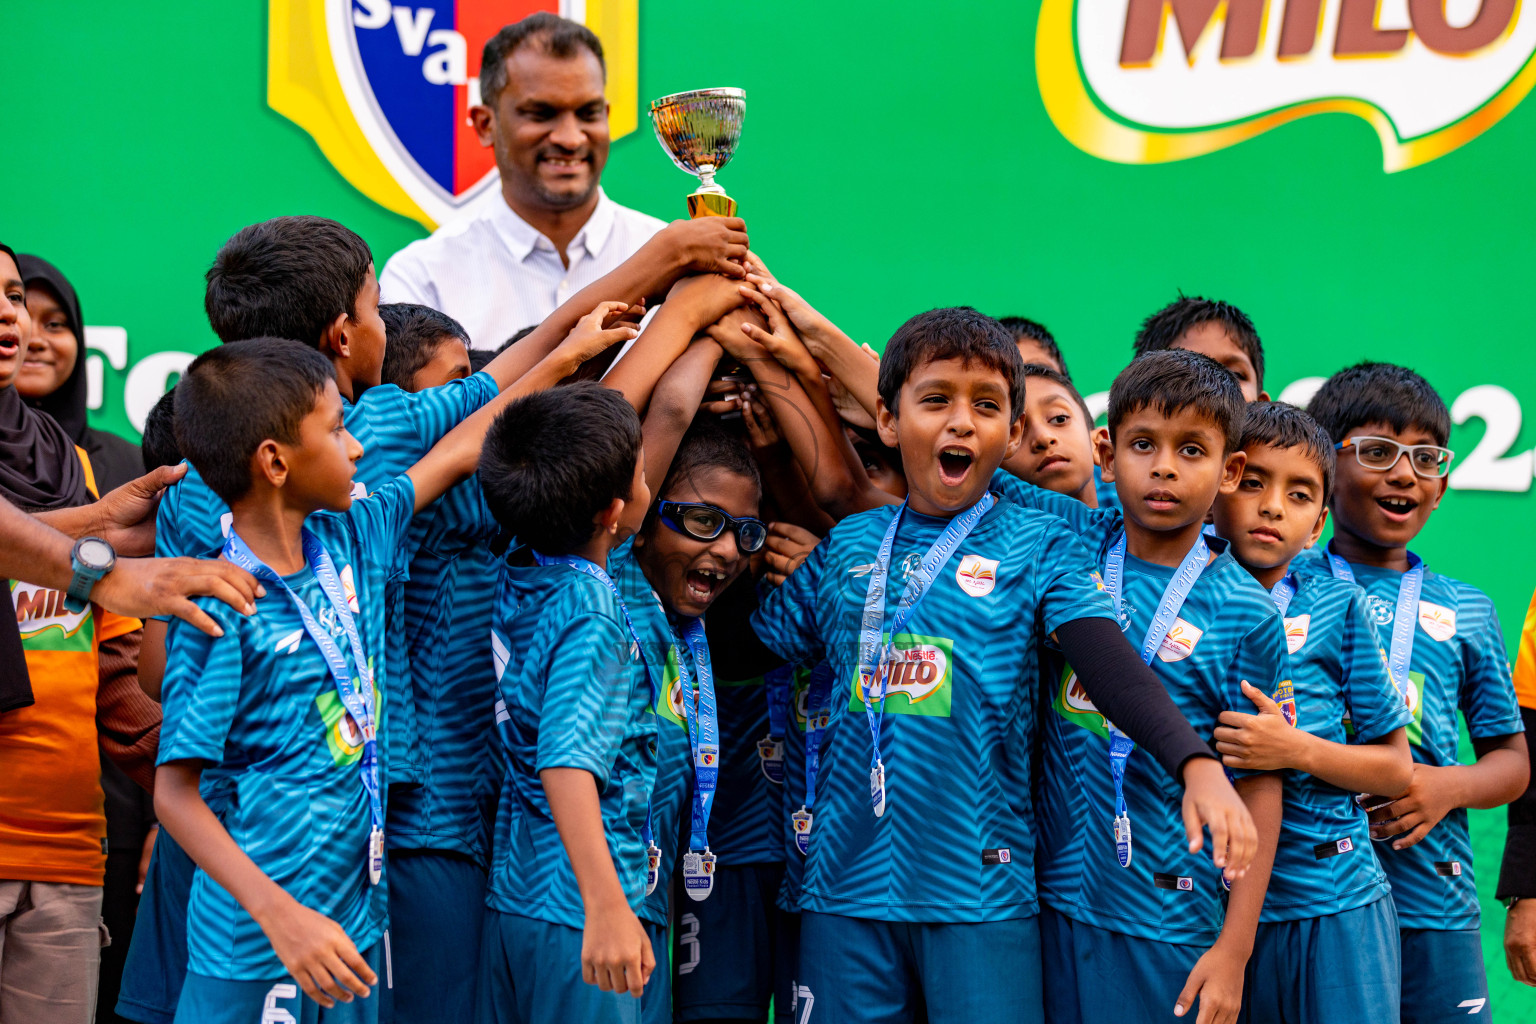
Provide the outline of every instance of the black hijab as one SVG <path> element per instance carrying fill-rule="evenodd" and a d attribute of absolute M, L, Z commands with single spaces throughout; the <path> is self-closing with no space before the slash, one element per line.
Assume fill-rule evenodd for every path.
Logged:
<path fill-rule="evenodd" d="M 26 511 L 43 511 L 82 505 L 90 500 L 84 472 L 72 439 L 53 418 L 29 408 L 12 384 L 0 389 L 0 495 Z M 19 264 L 13 249 L 0 242 L 0 249 Z"/>
<path fill-rule="evenodd" d="M 84 445 L 87 425 L 88 382 L 86 372 L 84 321 L 76 292 L 66 277 L 52 264 L 34 255 L 21 253 L 16 259 L 26 288 L 31 289 L 37 284 L 44 284 L 56 295 L 68 319 L 70 329 L 77 339 L 77 357 L 71 374 L 56 391 L 38 399 L 23 399 L 28 405 L 50 415 L 75 442 Z"/>

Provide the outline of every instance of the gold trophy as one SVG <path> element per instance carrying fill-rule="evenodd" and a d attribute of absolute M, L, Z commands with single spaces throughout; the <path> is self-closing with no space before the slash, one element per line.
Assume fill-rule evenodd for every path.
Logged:
<path fill-rule="evenodd" d="M 661 97 L 651 103 L 650 112 L 658 141 L 680 170 L 699 176 L 701 188 L 687 197 L 690 218 L 710 216 L 734 216 L 737 204 L 713 178 L 729 162 L 740 139 L 745 103 L 745 91 L 737 88 L 712 88 L 684 92 Z"/>

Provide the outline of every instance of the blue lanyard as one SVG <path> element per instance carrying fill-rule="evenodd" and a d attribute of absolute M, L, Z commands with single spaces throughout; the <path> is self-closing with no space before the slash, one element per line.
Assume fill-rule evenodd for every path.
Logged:
<path fill-rule="evenodd" d="M 1284 616 L 1297 592 L 1294 574 L 1289 573 L 1276 583 L 1270 592 L 1273 601 L 1282 617 Z"/>
<path fill-rule="evenodd" d="M 317 536 L 305 529 L 301 533 L 303 554 L 347 636 L 358 678 L 355 683 L 344 655 L 326 629 L 322 627 L 309 607 L 282 577 L 260 560 L 232 529 L 223 548 L 224 558 L 259 578 L 274 584 L 286 594 L 299 614 L 306 631 L 319 648 L 331 675 L 339 698 L 363 737 L 363 748 L 359 770 L 363 787 L 367 796 L 372 831 L 380 834 L 384 826 L 384 812 L 380 787 L 373 679 L 360 634 L 332 559 Z"/>
<path fill-rule="evenodd" d="M 826 728 L 830 707 L 832 671 L 830 664 L 823 662 L 812 669 L 808 683 L 805 740 L 805 778 L 806 790 L 803 809 L 808 812 L 814 809 L 816 783 L 819 771 L 821 732 Z"/>
<path fill-rule="evenodd" d="M 708 850 L 707 831 L 719 774 L 719 746 L 717 708 L 710 656 L 702 618 L 683 619 L 681 633 L 682 649 L 678 660 L 683 690 L 682 696 L 694 768 L 695 781 L 688 849 L 695 852 Z"/>
<path fill-rule="evenodd" d="M 862 622 L 858 680 L 872 738 L 871 778 L 871 803 L 877 817 L 883 813 L 886 800 L 885 775 L 880 744 L 881 724 L 889 677 L 886 669 L 893 654 L 895 637 L 902 631 L 944 565 L 995 502 L 994 496 L 988 491 L 969 509 L 951 519 L 908 581 L 888 630 L 889 642 L 885 641 L 885 610 L 887 577 L 895 539 L 907 504 L 906 500 L 899 506 L 883 538 L 870 576 Z"/>
<path fill-rule="evenodd" d="M 1409 551 L 1407 555 L 1410 567 L 1400 581 L 1388 662 L 1390 674 L 1400 694 L 1406 698 L 1410 685 L 1409 671 L 1414 641 L 1414 630 L 1425 569 L 1421 559 Z M 1333 577 L 1352 583 L 1358 582 L 1348 561 L 1333 553 L 1330 547 L 1327 553 Z"/>
<path fill-rule="evenodd" d="M 603 583 L 610 591 L 621 613 L 626 627 L 645 668 L 651 691 L 651 705 L 654 710 L 658 697 L 658 688 L 655 674 L 644 656 L 645 647 L 633 623 L 618 587 L 606 571 L 589 560 L 578 556 L 548 556 L 533 550 L 532 556 L 536 564 L 543 567 L 565 565 L 585 573 Z M 641 836 L 649 848 L 653 839 L 651 798 L 648 794 L 646 816 L 641 831 Z M 659 723 L 654 723 L 656 730 L 656 750 L 660 756 Z"/>
<path fill-rule="evenodd" d="M 788 718 L 788 704 L 790 699 L 793 679 L 793 669 L 787 666 L 774 669 L 766 674 L 767 697 L 769 721 L 769 737 L 775 741 L 782 741 L 784 737 Z"/>
<path fill-rule="evenodd" d="M 1209 559 L 1209 549 L 1202 534 L 1168 583 L 1144 638 L 1141 651 L 1142 661 L 1149 666 L 1176 619 L 1183 604 Z M 1105 723 L 1110 738 L 1109 757 L 1115 793 L 1115 832 L 1118 863 L 1123 867 L 1129 867 L 1132 853 L 1129 813 L 1124 794 L 1124 780 L 1129 757 L 1135 748 L 1134 742 L 1106 718 Z M 1122 532 L 1106 558 L 1104 581 L 1118 618 L 1121 612 L 1123 579 L 1127 540 Z"/>

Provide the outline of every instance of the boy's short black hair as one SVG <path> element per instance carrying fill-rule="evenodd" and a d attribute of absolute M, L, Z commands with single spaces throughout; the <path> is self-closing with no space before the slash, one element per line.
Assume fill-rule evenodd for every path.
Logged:
<path fill-rule="evenodd" d="M 1262 344 L 1252 320 L 1241 310 L 1231 303 L 1199 297 L 1187 297 L 1181 294 L 1178 298 L 1145 319 L 1134 341 L 1134 359 L 1150 352 L 1169 349 L 1189 329 L 1210 322 L 1219 323 L 1244 351 L 1253 365 L 1257 388 L 1263 391 L 1264 359 Z"/>
<path fill-rule="evenodd" d="M 1125 417 L 1141 409 L 1153 409 L 1166 417 L 1190 408 L 1214 422 L 1223 431 L 1226 455 L 1237 449 L 1247 404 L 1232 374 L 1219 363 L 1199 353 L 1181 349 L 1151 352 L 1135 359 L 1117 376 L 1109 392 L 1108 423 L 1112 439 L 1118 440 L 1118 427 Z"/>
<path fill-rule="evenodd" d="M 472 374 L 484 370 L 495 358 L 497 353 L 487 350 L 470 348 L 469 353 L 470 370 Z"/>
<path fill-rule="evenodd" d="M 1337 465 L 1336 453 L 1329 435 L 1317 421 L 1301 409 L 1287 403 L 1271 401 L 1248 403 L 1238 447 L 1245 450 L 1252 446 L 1261 445 L 1284 449 L 1300 448 L 1321 472 L 1323 485 L 1322 503 L 1326 504 L 1331 497 Z"/>
<path fill-rule="evenodd" d="M 315 408 L 327 382 L 335 379 L 331 363 L 316 350 L 293 340 L 267 337 L 231 343 L 210 349 L 192 362 L 177 385 L 175 405 L 176 438 L 180 450 L 215 493 L 229 505 L 247 493 L 252 486 L 251 459 L 264 440 L 297 444 L 303 419 Z"/>
<path fill-rule="evenodd" d="M 545 555 L 567 555 L 594 536 L 593 518 L 615 499 L 630 499 L 641 440 L 640 418 L 620 393 L 595 382 L 581 382 L 540 391 L 513 401 L 497 417 L 489 429 L 479 462 L 479 478 L 489 507 L 501 525 L 522 543 Z"/>
<path fill-rule="evenodd" d="M 150 472 L 163 466 L 179 464 L 183 458 L 175 433 L 175 388 L 173 387 L 158 400 L 147 415 L 142 435 L 141 448 L 145 472 Z"/>
<path fill-rule="evenodd" d="M 761 496 L 762 486 L 759 468 L 742 437 L 729 431 L 714 417 L 698 415 L 683 436 L 660 488 L 653 497 L 661 501 L 676 486 L 696 473 L 717 468 L 745 477 L 752 482 Z"/>
<path fill-rule="evenodd" d="M 969 307 L 953 307 L 932 310 L 912 317 L 897 330 L 888 343 L 879 363 L 878 391 L 887 408 L 895 415 L 899 391 L 912 373 L 923 363 L 950 358 L 977 362 L 1001 374 L 1008 383 L 1011 421 L 1023 415 L 1025 383 L 1024 363 L 1011 333 L 998 321 Z"/>
<path fill-rule="evenodd" d="M 222 246 L 206 275 L 205 309 L 214 332 L 224 342 L 267 336 L 294 339 L 317 348 L 328 326 L 342 313 L 355 320 L 357 298 L 372 267 L 372 255 L 365 240 L 336 221 L 316 216 L 284 216 L 242 228 Z"/>
<path fill-rule="evenodd" d="M 494 108 L 507 80 L 505 62 L 520 45 L 527 43 L 538 46 L 541 51 L 558 59 L 567 59 L 575 56 L 579 49 L 585 48 L 596 57 L 606 77 L 606 63 L 602 45 L 598 38 L 586 25 L 549 12 L 537 12 L 504 27 L 488 40 L 483 48 L 480 78 L 481 103 Z"/>
<path fill-rule="evenodd" d="M 1352 430 L 1364 424 L 1385 423 L 1399 434 L 1416 425 L 1434 436 L 1436 445 L 1444 447 L 1449 441 L 1450 415 L 1443 399 L 1426 379 L 1411 369 L 1389 363 L 1363 362 L 1333 374 L 1313 396 L 1306 410 L 1328 433 L 1335 443 L 1344 440 Z"/>
<path fill-rule="evenodd" d="M 1028 339 L 1038 344 L 1055 362 L 1063 376 L 1071 378 L 1066 362 L 1056 341 L 1050 331 L 1042 324 L 1029 318 L 1018 316 L 999 317 L 999 322 L 1014 335 L 1015 343 Z"/>
<path fill-rule="evenodd" d="M 386 331 L 386 342 L 381 378 L 383 383 L 396 385 L 403 390 L 411 390 L 411 380 L 434 356 L 439 346 L 449 339 L 461 341 L 468 350 L 470 343 L 469 337 L 460 323 L 446 314 L 427 306 L 413 303 L 391 303 L 378 306 Z"/>
<path fill-rule="evenodd" d="M 1094 426 L 1094 418 L 1084 399 L 1069 377 L 1051 367 L 1039 364 L 1029 363 L 1024 366 L 1025 379 L 1036 377 L 1050 381 L 1062 387 L 1075 401 L 1080 408 L 1087 424 L 1087 429 L 1091 432 Z"/>

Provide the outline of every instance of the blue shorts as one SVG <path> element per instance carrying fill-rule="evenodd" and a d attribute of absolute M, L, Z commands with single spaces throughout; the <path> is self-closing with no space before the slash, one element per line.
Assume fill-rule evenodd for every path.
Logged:
<path fill-rule="evenodd" d="M 427 850 L 389 852 L 389 893 L 390 939 L 394 986 L 387 1019 L 394 1024 L 461 1024 L 473 1017 L 487 874 L 473 861 L 460 855 Z"/>
<path fill-rule="evenodd" d="M 116 1011 L 122 1017 L 145 1024 L 170 1024 L 175 1017 L 188 965 L 186 917 L 195 864 L 163 827 L 157 835 L 139 904 L 125 963 Z"/>
<path fill-rule="evenodd" d="M 1401 1006 L 1401 1024 L 1435 1024 L 1439 1022 L 1466 1021 L 1470 1014 L 1478 1014 L 1477 1021 L 1486 1022 L 1490 1020 L 1489 993 L 1479 929 L 1435 930 L 1402 928 L 1400 932 L 1402 973 Z"/>
<path fill-rule="evenodd" d="M 716 868 L 714 889 L 708 899 L 698 903 L 682 895 L 675 901 L 676 927 L 674 938 L 674 1001 L 676 1022 L 718 1019 L 765 1019 L 771 1000 L 778 1020 L 789 1021 L 798 964 L 798 916 L 781 910 L 776 904 L 785 869 L 781 863 Z"/>
<path fill-rule="evenodd" d="M 546 1024 L 570 1021 L 585 1024 L 642 1024 L 642 1001 L 624 993 L 605 992 L 583 981 L 581 963 L 582 931 L 574 928 L 487 909 L 484 914 L 476 1018 L 481 1024 Z"/>
<path fill-rule="evenodd" d="M 175 1016 L 176 1024 L 339 1024 L 379 1024 L 386 978 L 381 968 L 383 939 L 362 952 L 363 957 L 379 976 L 379 983 L 371 988 L 369 998 L 336 1003 L 334 1007 L 325 1009 L 304 994 L 292 977 L 286 975 L 262 980 L 238 981 L 211 978 L 193 973 L 187 974 Z"/>
<path fill-rule="evenodd" d="M 811 912 L 801 912 L 801 968 L 793 1010 L 797 1024 L 842 1024 L 855 1021 L 865 1024 L 911 1024 L 925 1018 L 933 1024 L 973 1024 L 998 1021 L 1038 1024 L 1046 1019 L 1042 1009 L 1039 923 L 1036 917 L 983 923 L 893 923 Z"/>
<path fill-rule="evenodd" d="M 667 926 L 647 921 L 642 922 L 651 940 L 656 967 L 643 992 L 641 1014 L 642 1024 L 672 1024 L 673 1016 L 671 974 L 668 957 L 669 949 L 669 934 Z"/>
<path fill-rule="evenodd" d="M 1399 1024 L 1400 956 L 1397 917 L 1391 896 L 1384 896 L 1367 906 L 1335 914 L 1289 921 L 1259 924 L 1245 979 L 1243 1020 L 1249 1024 L 1321 1024 L 1325 1021 L 1348 1021 L 1352 1024 Z"/>
<path fill-rule="evenodd" d="M 1047 906 L 1040 914 L 1041 945 L 1043 949 L 1045 1017 L 1051 1021 L 1080 1021 L 1084 1024 L 1135 1024 L 1154 1021 L 1169 1024 L 1187 1024 L 1196 1019 L 1198 1004 L 1182 1018 L 1174 1016 L 1174 1007 L 1193 967 L 1208 947 L 1169 943 L 1126 935 L 1077 921 Z"/>

